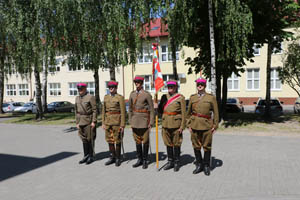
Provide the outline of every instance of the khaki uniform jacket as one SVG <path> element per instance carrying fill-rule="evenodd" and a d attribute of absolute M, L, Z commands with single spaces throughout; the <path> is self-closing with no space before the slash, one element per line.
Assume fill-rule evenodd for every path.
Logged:
<path fill-rule="evenodd" d="M 93 122 L 96 123 L 97 121 L 97 115 L 96 102 L 95 97 L 89 94 L 86 94 L 82 96 L 77 96 L 75 100 L 75 112 L 76 124 L 78 124 L 82 126 L 85 125 L 89 125 Z"/>
<path fill-rule="evenodd" d="M 198 94 L 191 95 L 188 107 L 187 115 L 188 123 L 187 121 L 187 126 L 195 130 L 208 130 L 213 128 L 213 127 L 217 130 L 218 126 L 219 115 L 217 102 L 215 96 L 214 96 L 210 94 L 206 93 L 200 98 Z M 195 116 L 194 117 L 193 113 L 210 116 L 213 111 L 213 119 L 208 119 L 203 117 Z"/>
<path fill-rule="evenodd" d="M 109 95 L 105 95 L 104 100 L 104 102 L 102 108 L 102 123 L 109 126 L 111 125 L 125 127 L 125 114 L 126 114 L 124 97 L 122 95 L 116 94 L 113 96 Z"/>
<path fill-rule="evenodd" d="M 185 129 L 186 117 L 186 107 L 185 98 L 182 94 L 181 96 L 168 105 L 164 111 L 163 109 L 162 122 L 162 127 L 165 128 L 181 128 L 182 130 Z M 168 94 L 166 95 L 168 100 L 178 94 L 175 94 L 171 96 Z M 179 113 L 175 115 L 170 115 L 166 113 Z"/>
<path fill-rule="evenodd" d="M 138 94 L 137 91 L 132 91 L 129 98 L 129 121 L 131 125 L 132 128 L 148 128 L 148 124 L 153 125 L 154 123 L 154 107 L 152 97 L 150 93 L 144 90 L 141 90 Z M 143 111 L 141 110 L 146 110 L 149 112 L 136 112 L 139 111 Z"/>

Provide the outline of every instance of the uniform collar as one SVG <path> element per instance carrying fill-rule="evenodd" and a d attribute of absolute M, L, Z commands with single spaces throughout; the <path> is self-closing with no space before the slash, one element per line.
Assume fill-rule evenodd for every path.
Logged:
<path fill-rule="evenodd" d="M 143 92 L 143 88 L 142 88 L 138 91 L 137 89 L 136 92 L 137 94 L 141 94 Z"/>
<path fill-rule="evenodd" d="M 206 92 L 199 93 L 198 91 L 198 96 L 200 97 L 205 96 Z"/>
<path fill-rule="evenodd" d="M 86 92 L 86 93 L 81 96 L 81 95 L 78 96 L 81 98 L 82 98 L 88 94 L 88 92 Z"/>

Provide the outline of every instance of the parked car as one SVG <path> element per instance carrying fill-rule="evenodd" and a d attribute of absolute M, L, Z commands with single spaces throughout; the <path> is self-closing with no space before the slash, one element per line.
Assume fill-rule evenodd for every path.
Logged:
<path fill-rule="evenodd" d="M 18 107 L 12 112 L 16 112 L 29 113 L 36 113 L 36 104 L 33 102 L 29 102 L 20 107 Z"/>
<path fill-rule="evenodd" d="M 226 104 L 226 112 L 229 113 L 237 113 L 244 112 L 244 108 L 242 104 L 244 102 L 238 100 L 240 99 L 237 98 L 228 98 Z"/>
<path fill-rule="evenodd" d="M 74 112 L 75 108 L 74 109 L 74 104 L 71 103 L 67 101 L 56 101 L 58 102 L 53 102 L 47 105 L 48 112 Z"/>
<path fill-rule="evenodd" d="M 297 113 L 300 114 L 300 97 L 298 98 L 297 98 L 294 104 L 294 113 L 297 114 Z"/>
<path fill-rule="evenodd" d="M 277 98 L 275 99 L 271 99 L 270 102 L 270 111 L 272 115 L 282 115 L 283 113 L 283 108 L 281 104 L 284 102 L 280 102 Z M 260 114 L 264 114 L 265 112 L 266 100 L 264 99 L 259 99 L 257 103 L 255 101 L 254 104 L 256 104 L 255 109 L 255 113 Z"/>
<path fill-rule="evenodd" d="M 2 108 L 3 112 L 12 112 L 18 107 L 20 107 L 24 105 L 24 103 L 22 102 L 10 102 L 6 103 L 3 103 Z"/>

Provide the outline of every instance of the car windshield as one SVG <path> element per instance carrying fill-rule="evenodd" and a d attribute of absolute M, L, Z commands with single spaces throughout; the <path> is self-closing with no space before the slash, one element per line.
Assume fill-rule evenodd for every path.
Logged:
<path fill-rule="evenodd" d="M 227 103 L 237 103 L 236 99 L 227 99 Z"/>
<path fill-rule="evenodd" d="M 32 106 L 33 103 L 27 103 L 22 106 L 24 107 L 28 107 Z"/>
<path fill-rule="evenodd" d="M 3 104 L 3 107 L 8 107 L 10 105 L 8 104 Z"/>
<path fill-rule="evenodd" d="M 58 103 L 55 102 L 53 102 L 47 105 L 51 106 L 54 106 Z"/>
<path fill-rule="evenodd" d="M 271 106 L 275 106 L 280 105 L 279 101 L 277 100 L 271 100 L 270 103 Z M 258 105 L 263 106 L 267 105 L 266 104 L 266 101 L 264 100 L 260 100 L 258 104 Z"/>

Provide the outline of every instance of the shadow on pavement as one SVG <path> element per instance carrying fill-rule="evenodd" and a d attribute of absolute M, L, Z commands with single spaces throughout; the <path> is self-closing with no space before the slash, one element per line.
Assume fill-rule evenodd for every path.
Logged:
<path fill-rule="evenodd" d="M 71 152 L 62 152 L 43 158 L 38 158 L 22 156 L 6 154 L 0 154 L 0 182 L 9 178 L 25 173 L 30 171 L 44 166 L 58 161 L 72 156 L 77 154 L 79 153 Z"/>
<path fill-rule="evenodd" d="M 211 157 L 211 170 L 213 170 L 218 167 L 222 167 L 223 165 L 223 161 L 219 159 L 214 158 L 216 157 Z"/>
<path fill-rule="evenodd" d="M 194 163 L 192 162 L 196 159 L 195 158 L 188 154 L 183 154 L 182 156 L 181 154 L 180 161 L 181 167 L 182 167 L 191 163 Z"/>
<path fill-rule="evenodd" d="M 100 152 L 95 155 L 95 161 L 99 161 L 110 157 L 110 152 L 108 151 L 103 151 L 105 152 Z"/>

